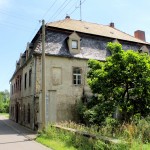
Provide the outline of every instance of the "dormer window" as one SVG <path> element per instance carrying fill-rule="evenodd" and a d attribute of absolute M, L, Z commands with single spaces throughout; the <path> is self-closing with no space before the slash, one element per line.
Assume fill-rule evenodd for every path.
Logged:
<path fill-rule="evenodd" d="M 75 55 L 80 53 L 80 42 L 81 38 L 79 36 L 76 32 L 74 32 L 70 35 L 69 35 L 68 39 L 67 43 L 68 41 L 68 46 L 69 50 L 72 55 Z"/>
<path fill-rule="evenodd" d="M 72 40 L 72 49 L 78 49 L 78 41 L 76 40 Z"/>
<path fill-rule="evenodd" d="M 149 54 L 149 50 L 148 50 L 147 46 L 143 45 L 145 46 L 143 46 L 139 49 L 139 53 L 145 53 Z"/>

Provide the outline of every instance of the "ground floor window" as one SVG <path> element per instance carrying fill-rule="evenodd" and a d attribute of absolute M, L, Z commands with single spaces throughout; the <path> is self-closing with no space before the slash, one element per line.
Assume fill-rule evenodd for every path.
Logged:
<path fill-rule="evenodd" d="M 30 123 L 30 104 L 28 104 L 28 113 L 27 111 L 28 115 L 28 123 Z"/>
<path fill-rule="evenodd" d="M 25 123 L 25 103 L 23 106 L 23 120 Z"/>

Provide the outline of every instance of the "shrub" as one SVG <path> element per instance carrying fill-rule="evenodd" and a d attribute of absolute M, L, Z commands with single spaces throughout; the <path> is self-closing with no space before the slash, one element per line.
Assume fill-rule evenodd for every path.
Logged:
<path fill-rule="evenodd" d="M 140 138 L 141 138 L 142 142 L 146 143 L 150 142 L 150 116 L 149 116 L 144 119 L 139 120 L 139 123 L 137 125 L 137 135 L 136 136 Z"/>

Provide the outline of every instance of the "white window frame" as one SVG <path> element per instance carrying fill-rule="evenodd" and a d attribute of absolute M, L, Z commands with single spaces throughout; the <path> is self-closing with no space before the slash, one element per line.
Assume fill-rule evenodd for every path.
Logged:
<path fill-rule="evenodd" d="M 74 49 L 78 49 L 78 40 L 72 40 L 71 45 L 73 50 Z"/>
<path fill-rule="evenodd" d="M 81 68 L 77 67 L 73 67 L 73 85 L 81 85 L 82 83 L 82 73 L 81 75 L 82 71 Z M 76 70 L 76 69 L 80 71 L 79 74 Z"/>

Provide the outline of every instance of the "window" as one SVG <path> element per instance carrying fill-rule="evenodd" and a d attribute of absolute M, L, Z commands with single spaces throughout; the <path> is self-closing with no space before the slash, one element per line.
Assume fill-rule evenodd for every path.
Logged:
<path fill-rule="evenodd" d="M 32 70 L 30 68 L 29 73 L 29 87 L 31 87 L 32 79 Z"/>
<path fill-rule="evenodd" d="M 76 67 L 74 68 L 73 69 L 73 84 L 76 85 L 80 85 L 81 83 L 81 68 Z"/>
<path fill-rule="evenodd" d="M 15 92 L 16 89 L 15 88 L 15 83 L 14 86 L 14 94 Z"/>
<path fill-rule="evenodd" d="M 76 40 L 72 40 L 72 49 L 78 49 L 78 41 Z"/>
<path fill-rule="evenodd" d="M 75 32 L 74 32 L 70 35 L 69 36 L 67 39 L 68 46 L 70 54 L 73 55 L 80 54 L 81 48 L 81 44 L 80 46 L 81 39 L 79 35 Z"/>
<path fill-rule="evenodd" d="M 27 86 L 27 73 L 25 73 L 24 84 L 25 90 Z"/>
<path fill-rule="evenodd" d="M 12 86 L 12 96 L 13 94 L 13 84 Z"/>
<path fill-rule="evenodd" d="M 21 79 L 22 77 L 20 75 L 20 92 L 21 90 Z"/>
<path fill-rule="evenodd" d="M 28 113 L 27 111 L 28 119 L 28 123 L 30 123 L 30 104 L 28 104 Z"/>
<path fill-rule="evenodd" d="M 25 117 L 25 103 L 23 106 L 23 119 L 24 123 L 26 118 Z"/>

